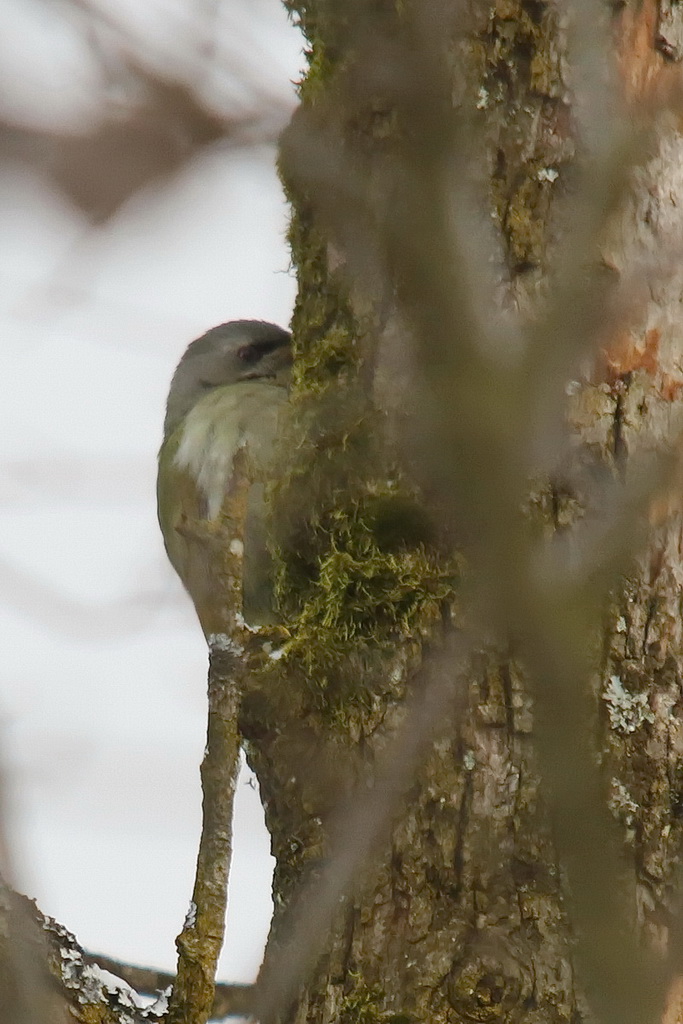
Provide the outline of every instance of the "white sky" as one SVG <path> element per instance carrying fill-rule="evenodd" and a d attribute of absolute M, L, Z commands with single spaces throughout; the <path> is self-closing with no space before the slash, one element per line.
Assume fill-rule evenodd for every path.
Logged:
<path fill-rule="evenodd" d="M 175 936 L 182 925 L 191 892 L 200 814 L 199 764 L 204 746 L 206 651 L 193 611 L 165 558 L 154 511 L 155 467 L 168 381 L 186 343 L 218 322 L 244 316 L 288 322 L 296 288 L 284 239 L 287 213 L 274 169 L 274 148 L 209 150 L 169 185 L 137 195 L 104 229 L 93 230 L 37 173 L 17 164 L 0 172 L 0 554 L 0 745 L 8 791 L 15 880 L 43 909 L 73 931 L 85 947 L 134 962 L 173 970 Z M 57 4 L 6 0 L 0 44 L 0 112 L 37 123 L 67 123 L 92 114 L 90 98 L 96 76 Z M 227 941 L 219 975 L 226 980 L 252 980 L 258 967 L 270 916 L 270 856 L 258 798 L 244 773 L 240 779 Z M 277 0 L 229 0 L 223 7 L 227 57 L 219 56 L 228 66 L 240 53 L 281 105 L 274 121 L 295 102 L 291 84 L 301 65 L 300 40 Z M 177 31 L 186 6 L 170 2 L 108 6 L 129 13 L 142 39 L 183 66 L 191 61 Z"/>

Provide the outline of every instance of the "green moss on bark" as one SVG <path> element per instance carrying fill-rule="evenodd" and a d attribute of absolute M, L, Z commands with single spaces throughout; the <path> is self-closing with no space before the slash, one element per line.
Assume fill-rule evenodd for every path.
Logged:
<path fill-rule="evenodd" d="M 355 985 L 354 989 L 344 1000 L 340 1009 L 339 1024 L 410 1024 L 415 1018 L 409 1015 L 385 1011 L 380 1008 L 386 997 L 386 993 L 378 986 L 369 987 L 363 983 L 360 976 L 352 975 Z"/>
<path fill-rule="evenodd" d="M 506 245 L 509 269 L 513 275 L 544 265 L 548 236 L 549 212 L 563 164 L 574 154 L 568 130 L 568 111 L 565 100 L 566 90 L 562 78 L 556 8 L 542 0 L 497 0 L 486 23 L 471 42 L 476 77 L 480 83 L 477 101 L 489 142 L 491 166 L 491 202 Z"/>
<path fill-rule="evenodd" d="M 314 203 L 299 184 L 289 159 L 279 170 L 292 212 L 288 237 L 299 286 L 292 322 L 295 353 L 290 429 L 283 445 L 283 472 L 275 492 L 275 528 L 278 602 L 290 634 L 277 672 L 288 671 L 321 706 L 339 707 L 346 699 L 363 700 L 399 641 L 418 648 L 453 599 L 456 567 L 436 549 L 428 519 L 415 490 L 406 483 L 385 443 L 383 417 L 373 409 L 362 382 L 361 335 L 372 334 L 373 324 L 360 325 L 343 272 L 330 266 L 331 245 L 316 220 Z M 340 41 L 351 28 L 352 8 L 317 4 L 315 17 L 307 3 L 287 3 L 288 9 L 297 17 L 309 43 L 309 68 L 298 88 L 303 106 L 315 106 L 322 94 L 334 89 Z M 394 3 L 362 3 L 364 15 L 396 17 Z M 354 133 L 357 110 L 342 130 Z M 342 123 L 346 114 L 340 100 L 337 106 Z"/>
<path fill-rule="evenodd" d="M 328 393 L 314 401 L 300 395 L 294 405 L 293 428 L 299 439 L 288 448 L 295 453 L 278 487 L 276 530 L 279 557 L 278 596 L 291 636 L 284 649 L 290 669 L 320 701 L 338 706 L 340 701 L 367 696 L 374 667 L 379 669 L 400 643 L 418 646 L 440 621 L 445 607 L 452 603 L 457 577 L 456 560 L 444 559 L 433 539 L 430 520 L 396 468 L 387 464 L 378 414 L 366 409 L 350 389 L 340 396 Z"/>

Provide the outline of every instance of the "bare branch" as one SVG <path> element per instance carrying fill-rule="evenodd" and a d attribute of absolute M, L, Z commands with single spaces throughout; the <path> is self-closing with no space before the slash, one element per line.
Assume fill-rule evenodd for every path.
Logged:
<path fill-rule="evenodd" d="M 206 1024 L 214 1003 L 215 974 L 224 934 L 229 869 L 232 849 L 231 830 L 234 791 L 238 772 L 240 742 L 237 725 L 240 696 L 240 662 L 242 651 L 233 646 L 215 644 L 211 650 L 209 676 L 207 746 L 201 768 L 203 799 L 203 821 L 192 900 L 183 929 L 176 941 L 179 955 L 177 976 L 174 984 L 167 1015 L 168 1024 Z"/>

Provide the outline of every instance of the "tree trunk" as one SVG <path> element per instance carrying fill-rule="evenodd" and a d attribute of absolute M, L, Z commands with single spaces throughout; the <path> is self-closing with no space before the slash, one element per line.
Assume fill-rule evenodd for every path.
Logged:
<path fill-rule="evenodd" d="M 430 422 L 415 394 L 424 352 L 411 339 L 430 319 L 397 245 L 392 249 L 388 210 L 435 139 L 438 126 L 466 115 L 470 151 L 453 156 L 453 176 L 477 176 L 503 251 L 495 302 L 532 326 L 546 297 L 563 284 L 553 261 L 570 226 L 577 144 L 574 103 L 599 103 L 576 69 L 568 75 L 566 27 L 554 2 L 499 0 L 460 17 L 458 4 L 288 0 L 309 41 L 309 71 L 301 87 L 302 105 L 282 143 L 282 169 L 292 206 L 291 246 L 300 286 L 294 321 L 297 361 L 288 467 L 276 495 L 281 601 L 288 613 L 289 639 L 276 671 L 246 697 L 241 724 L 260 783 L 277 863 L 274 886 L 276 912 L 261 983 L 265 991 L 286 971 L 288 942 L 305 936 L 315 888 L 335 850 L 350 852 L 357 823 L 364 862 L 337 900 L 331 928 L 308 953 L 260 1019 L 306 1022 L 555 1022 L 590 1016 L 648 1022 L 661 1011 L 656 965 L 676 955 L 676 871 L 683 801 L 682 629 L 683 561 L 678 487 L 651 487 L 643 502 L 649 535 L 630 527 L 616 535 L 620 552 L 579 608 L 551 589 L 564 634 L 537 610 L 529 613 L 530 648 L 526 649 L 523 585 L 514 615 L 514 574 L 501 567 L 502 615 L 491 577 L 479 592 L 468 574 L 486 576 L 486 546 L 500 543 L 487 517 L 492 503 L 518 498 L 506 488 L 511 460 L 502 460 L 484 491 L 465 491 L 487 449 L 453 448 L 462 461 L 446 483 L 425 442 Z M 624 157 L 634 169 L 622 200 L 597 233 L 600 249 L 585 282 L 606 279 L 622 307 L 600 321 L 599 351 L 564 354 L 561 322 L 557 341 L 572 440 L 535 480 L 516 467 L 526 494 L 526 529 L 551 541 L 596 526 L 596 566 L 606 555 L 599 542 L 606 508 L 596 505 L 594 485 L 628 494 L 643 454 L 668 444 L 683 392 L 679 319 L 683 288 L 680 264 L 683 146 L 671 100 L 681 57 L 677 5 L 649 0 L 612 13 L 595 82 L 617 58 L 621 94 L 633 119 L 661 104 L 646 158 Z M 581 819 L 571 796 L 571 751 L 555 762 L 551 747 L 576 744 L 575 777 L 593 771 L 591 741 L 601 763 L 604 804 L 618 824 L 624 877 L 614 877 L 625 920 L 601 931 L 601 855 L 596 851 L 594 925 L 585 848 L 610 843 L 598 817 Z M 449 79 L 417 75 L 409 39 L 422 11 L 450 26 L 440 39 Z M 652 991 L 644 994 L 637 954 L 603 947 L 604 962 L 596 962 L 595 949 L 635 923 L 653 954 Z M 393 741 L 420 729 L 412 707 L 436 680 L 440 710 L 403 759 L 386 760 Z M 490 429 L 491 407 L 469 408 L 463 391 L 459 441 Z M 427 194 L 414 223 L 436 250 L 440 222 Z M 529 683 L 529 676 L 563 674 L 563 662 L 579 696 L 564 705 L 566 691 Z M 406 127 L 416 82 L 427 91 L 425 128 Z M 583 711 L 578 667 L 587 649 L 591 697 Z M 554 397 L 540 393 L 538 423 Z M 352 816 L 365 800 L 369 814 Z"/>

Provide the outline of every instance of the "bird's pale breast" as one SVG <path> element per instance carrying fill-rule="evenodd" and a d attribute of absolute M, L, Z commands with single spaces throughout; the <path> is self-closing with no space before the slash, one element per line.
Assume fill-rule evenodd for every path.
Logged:
<path fill-rule="evenodd" d="M 216 389 L 205 396 L 191 409 L 178 429 L 179 433 L 178 445 L 173 461 L 177 468 L 188 473 L 207 500 L 207 518 L 214 519 L 218 516 L 229 484 L 235 455 L 239 449 L 245 448 L 255 479 L 262 478 L 272 454 L 278 426 L 279 413 L 287 397 L 286 389 L 266 380 L 242 381 Z"/>

